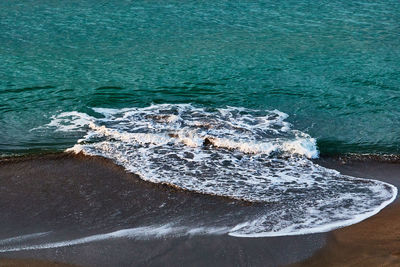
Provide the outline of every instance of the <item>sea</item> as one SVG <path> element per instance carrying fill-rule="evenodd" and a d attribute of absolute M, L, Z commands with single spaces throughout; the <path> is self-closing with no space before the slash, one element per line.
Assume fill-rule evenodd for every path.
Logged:
<path fill-rule="evenodd" d="M 65 1 L 38 0 L 33 2 L 2 0 L 0 4 L 0 157 L 6 157 L 67 151 L 108 158 L 148 182 L 165 184 L 191 192 L 265 204 L 269 207 L 227 230 L 227 234 L 240 237 L 261 237 L 304 234 L 328 231 L 358 222 L 375 214 L 396 198 L 397 188 L 384 182 L 347 176 L 314 163 L 318 157 L 349 155 L 400 155 L 400 1 L 345 1 L 341 0 L 319 1 L 226 1 L 222 0 L 110 1 L 77 0 Z"/>

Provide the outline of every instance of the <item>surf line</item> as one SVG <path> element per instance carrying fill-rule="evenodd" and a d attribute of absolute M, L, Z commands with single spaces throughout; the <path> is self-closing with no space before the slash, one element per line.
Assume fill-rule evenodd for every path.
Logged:
<path fill-rule="evenodd" d="M 38 238 L 49 235 L 52 231 L 47 231 L 49 232 L 42 232 L 29 234 L 23 235 L 18 236 L 4 239 L 0 240 L 0 245 L 3 245 L 15 243 L 27 240 Z"/>
<path fill-rule="evenodd" d="M 169 224 L 159 226 L 149 226 L 125 229 L 103 234 L 98 234 L 76 239 L 56 242 L 25 246 L 9 247 L 1 248 L 0 253 L 32 250 L 36 250 L 57 248 L 77 245 L 106 240 L 122 238 L 135 239 L 160 238 L 169 235 L 179 236 L 190 235 L 220 235 L 228 233 L 231 228 L 223 227 L 199 227 L 195 228 L 183 227 L 174 227 Z M 32 239 L 35 235 L 39 237 L 44 235 L 33 234 L 32 234 Z M 19 237 L 9 239 L 17 240 Z"/>

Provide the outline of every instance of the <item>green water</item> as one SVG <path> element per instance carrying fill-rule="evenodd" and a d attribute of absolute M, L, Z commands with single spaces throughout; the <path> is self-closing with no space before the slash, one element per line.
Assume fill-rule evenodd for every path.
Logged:
<path fill-rule="evenodd" d="M 2 0 L 0 4 L 0 154 L 64 149 L 73 145 L 80 136 L 68 136 L 50 131 L 29 131 L 50 122 L 50 117 L 64 111 L 79 111 L 91 114 L 91 107 L 119 108 L 149 105 L 153 103 L 192 103 L 196 105 L 217 107 L 232 106 L 262 109 L 277 109 L 288 114 L 294 128 L 308 133 L 317 139 L 322 154 L 335 153 L 400 153 L 400 1 L 284 1 L 121 1 L 100 3 L 96 1 L 16 1 Z"/>

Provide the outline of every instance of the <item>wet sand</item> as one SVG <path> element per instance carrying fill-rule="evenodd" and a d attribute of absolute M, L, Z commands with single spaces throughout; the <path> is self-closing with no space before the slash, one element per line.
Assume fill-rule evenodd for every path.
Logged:
<path fill-rule="evenodd" d="M 39 260 L 29 259 L 0 259 L 0 267 L 77 267 L 77 265 L 73 265 L 69 264 L 61 263 L 50 261 Z"/>
<path fill-rule="evenodd" d="M 257 205 L 215 196 L 206 196 L 176 189 L 163 185 L 156 185 L 141 181 L 137 176 L 128 173 L 108 160 L 100 158 L 66 154 L 49 155 L 4 159 L 0 160 L 0 231 L 0 248 L 15 247 L 22 242 L 11 241 L 5 245 L 1 240 L 8 240 L 13 237 L 35 233 L 45 233 L 41 238 L 23 241 L 24 245 L 51 243 L 79 238 L 109 232 L 176 220 L 191 225 L 223 225 L 248 212 L 257 212 Z M 26 250 L 0 253 L 0 266 L 14 266 L 3 264 L 15 259 L 38 259 L 87 266 L 162 266 L 191 265 L 198 266 L 221 265 L 279 266 L 291 264 L 319 266 L 372 265 L 383 263 L 395 264 L 400 251 L 397 239 L 400 235 L 400 206 L 394 203 L 377 215 L 358 224 L 328 233 L 285 237 L 261 238 L 235 238 L 225 234 L 213 235 L 197 235 L 177 234 L 135 238 L 116 238 L 75 245 L 35 250 Z M 325 158 L 317 161 L 321 165 L 339 170 L 343 173 L 355 176 L 382 180 L 400 186 L 400 165 L 397 160 L 386 161 L 363 158 Z"/>
<path fill-rule="evenodd" d="M 378 214 L 358 224 L 336 230 L 330 233 L 326 247 L 317 252 L 314 256 L 300 263 L 291 266 L 400 266 L 400 204 L 395 204 L 385 209 Z"/>
<path fill-rule="evenodd" d="M 121 230 L 173 221 L 191 225 L 225 225 L 241 219 L 235 218 L 258 210 L 257 205 L 225 198 L 197 194 L 172 188 L 168 186 L 151 184 L 143 181 L 133 174 L 126 173 L 124 169 L 103 158 L 58 154 L 5 160 L 0 161 L 0 213 L 3 217 L 0 221 L 0 249 L 17 246 L 21 244 L 42 244 L 68 240 Z M 243 265 L 260 266 L 277 266 L 299 261 L 309 257 L 325 244 L 325 234 L 267 238 L 235 238 L 226 234 L 214 235 L 173 235 L 145 238 L 117 238 L 76 245 L 45 249 L 8 252 L 0 253 L 0 258 L 41 259 L 87 266 L 221 266 Z M 35 239 L 1 245 L 2 240 L 34 233 L 49 233 Z"/>
<path fill-rule="evenodd" d="M 327 245 L 315 253 L 311 258 L 291 266 L 400 266 L 400 202 L 398 197 L 394 203 L 389 206 L 376 215 L 360 223 L 347 227 L 342 228 L 329 233 Z M 324 166 L 337 169 L 343 173 L 355 176 L 379 179 L 391 183 L 399 188 L 400 184 L 400 163 L 398 159 L 381 159 L 372 157 L 348 158 L 344 157 L 342 158 L 326 158 L 318 161 L 318 163 Z"/>

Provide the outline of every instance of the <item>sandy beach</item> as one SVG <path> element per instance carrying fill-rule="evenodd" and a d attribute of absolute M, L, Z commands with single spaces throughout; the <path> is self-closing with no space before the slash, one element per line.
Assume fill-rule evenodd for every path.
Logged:
<path fill-rule="evenodd" d="M 396 266 L 400 265 L 400 245 L 399 241 L 400 233 L 400 207 L 399 200 L 397 197 L 396 201 L 376 215 L 360 223 L 351 226 L 338 229 L 329 233 L 326 246 L 313 255 L 313 257 L 292 266 Z M 348 158 L 345 157 L 341 158 L 326 158 L 318 162 L 327 167 L 335 168 L 343 173 L 355 176 L 359 176 L 378 179 L 391 183 L 398 187 L 400 184 L 400 165 L 397 158 L 391 158 L 381 159 L 374 157 L 370 157 Z"/>
<path fill-rule="evenodd" d="M 341 0 L 329 1 L 218 1 L 97 1 L 1 0 L 0 5 L 0 200 L 0 266 L 86 266 L 90 267 L 167 266 L 400 266 L 400 83 L 400 1 Z"/>
<path fill-rule="evenodd" d="M 0 212 L 3 217 L 0 223 L 0 266 L 39 266 L 31 259 L 51 261 L 48 266 L 58 266 L 53 261 L 81 266 L 168 266 L 185 265 L 204 266 L 209 265 L 232 266 L 281 266 L 293 264 L 297 266 L 328 266 L 393 264 L 398 263 L 400 247 L 397 240 L 400 232 L 399 205 L 397 201 L 376 215 L 358 224 L 331 232 L 307 235 L 266 238 L 238 238 L 219 233 L 209 234 L 192 234 L 176 232 L 171 234 L 147 236 L 140 233 L 136 236 L 117 238 L 109 238 L 75 244 L 64 242 L 124 229 L 136 229 L 144 225 L 151 225 L 169 218 L 186 218 L 207 222 L 220 215 L 256 209 L 252 204 L 230 199 L 191 193 L 166 186 L 144 182 L 135 175 L 127 173 L 124 169 L 103 158 L 60 153 L 54 154 L 2 159 L 0 163 Z M 396 159 L 385 159 L 348 157 L 344 158 L 321 158 L 317 163 L 354 176 L 378 179 L 399 186 L 400 165 Z M 51 244 L 47 247 L 39 248 L 39 244 Z M 41 235 L 37 238 L 29 238 L 33 234 Z M 12 247 L 16 251 L 6 251 Z"/>

